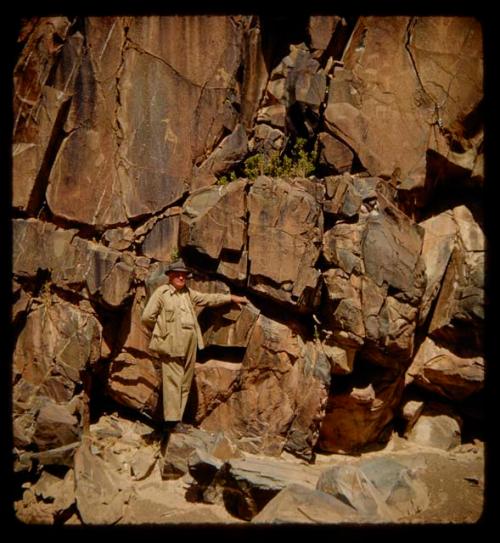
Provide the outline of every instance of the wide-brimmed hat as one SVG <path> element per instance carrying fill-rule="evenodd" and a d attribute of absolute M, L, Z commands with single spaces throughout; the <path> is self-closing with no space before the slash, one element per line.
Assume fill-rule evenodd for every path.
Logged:
<path fill-rule="evenodd" d="M 189 273 L 190 271 L 187 267 L 182 259 L 178 259 L 170 264 L 166 267 L 165 272 L 167 274 L 170 272 L 184 272 Z"/>

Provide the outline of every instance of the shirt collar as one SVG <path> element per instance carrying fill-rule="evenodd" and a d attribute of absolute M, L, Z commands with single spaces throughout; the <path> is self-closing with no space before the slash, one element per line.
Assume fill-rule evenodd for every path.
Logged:
<path fill-rule="evenodd" d="M 173 285 L 169 284 L 167 284 L 167 286 L 171 294 L 182 294 L 188 292 L 188 291 L 187 287 L 182 288 L 181 290 L 177 290 Z"/>

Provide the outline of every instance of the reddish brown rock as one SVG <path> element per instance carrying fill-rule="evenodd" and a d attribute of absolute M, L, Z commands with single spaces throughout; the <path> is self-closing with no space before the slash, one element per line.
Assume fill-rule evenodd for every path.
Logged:
<path fill-rule="evenodd" d="M 321 424 L 318 445 L 324 451 L 347 454 L 358 452 L 381 437 L 384 430 L 394 417 L 403 392 L 404 382 L 404 375 L 385 374 L 385 370 L 370 371 L 365 367 L 363 378 L 359 372 L 352 375 L 346 391 L 336 392 L 334 383 L 333 389 L 328 398 L 325 416 Z"/>
<path fill-rule="evenodd" d="M 206 345 L 216 345 L 236 347 L 248 347 L 249 341 L 254 325 L 258 318 L 260 311 L 253 304 L 249 303 L 238 308 L 233 306 L 229 307 L 214 308 L 210 312 L 210 316 L 204 321 L 204 341 Z"/>
<path fill-rule="evenodd" d="M 484 293 L 485 239 L 481 228 L 474 218 L 470 210 L 464 206 L 452 210 L 458 226 L 459 242 L 455 247 L 446 270 L 437 302 L 429 328 L 429 334 L 436 339 L 451 343 L 460 343 L 466 351 L 477 353 L 482 351 L 484 318 Z"/>
<path fill-rule="evenodd" d="M 423 263 L 420 257 L 423 234 L 422 229 L 401 212 L 386 198 L 379 193 L 378 198 L 378 212 L 369 215 L 366 224 L 366 230 L 363 236 L 363 259 L 367 276 L 373 279 L 379 287 L 385 282 L 391 288 L 401 292 L 401 299 L 415 304 L 419 302 L 425 288 L 425 277 Z"/>
<path fill-rule="evenodd" d="M 43 17 L 24 20 L 21 30 L 20 40 L 24 45 L 14 70 L 14 85 L 13 108 L 14 119 L 13 134 L 13 181 L 12 186 L 13 206 L 31 212 L 38 212 L 39 206 L 43 203 L 48 171 L 67 113 L 69 95 L 64 88 L 58 89 L 52 87 L 50 82 L 51 74 L 62 56 L 62 45 L 67 37 L 71 21 L 64 17 Z"/>
<path fill-rule="evenodd" d="M 414 425 L 407 431 L 406 436 L 408 440 L 421 446 L 441 449 L 446 451 L 458 446 L 461 442 L 462 421 L 460 417 L 452 413 L 447 406 L 432 402 L 427 406 L 424 409 Z"/>
<path fill-rule="evenodd" d="M 247 184 L 245 180 L 238 180 L 227 185 L 205 188 L 195 192 L 188 199 L 183 207 L 180 226 L 180 248 L 188 249 L 196 254 L 206 255 L 218 263 L 214 262 L 214 266 L 221 268 L 239 260 L 246 245 L 246 190 Z"/>
<path fill-rule="evenodd" d="M 242 124 L 238 124 L 231 134 L 225 137 L 221 142 L 205 161 L 198 167 L 194 167 L 192 189 L 196 189 L 208 185 L 214 184 L 223 173 L 235 168 L 246 157 L 248 146 L 248 141 L 245 129 Z"/>
<path fill-rule="evenodd" d="M 419 323 L 422 324 L 426 319 L 429 314 L 432 304 L 438 295 L 442 280 L 454 246 L 457 234 L 457 226 L 451 211 L 447 211 L 436 216 L 430 218 L 420 223 L 420 225 L 424 230 L 424 235 L 422 249 L 422 255 L 425 265 L 425 271 L 427 279 L 426 288 L 421 303 L 419 317 Z"/>
<path fill-rule="evenodd" d="M 318 137 L 321 147 L 320 156 L 320 160 L 325 164 L 333 167 L 335 172 L 342 173 L 351 170 L 354 155 L 349 147 L 336 138 L 325 132 L 322 132 Z"/>
<path fill-rule="evenodd" d="M 238 123 L 238 113 L 232 103 L 238 104 L 235 79 L 240 60 L 243 25 L 233 24 L 232 18 L 223 16 L 201 17 L 140 17 L 129 19 L 116 17 L 84 18 L 86 49 L 78 49 L 72 36 L 64 45 L 61 64 L 54 69 L 55 84 L 74 94 L 65 129 L 68 135 L 60 144 L 49 178 L 47 201 L 54 215 L 70 220 L 98 226 L 124 223 L 130 218 L 160 211 L 180 198 L 189 186 L 195 164 L 199 164 L 211 153 L 209 173 L 217 173 L 242 157 L 246 150 L 244 129 L 235 130 L 234 137 L 222 141 L 228 130 L 232 133 Z M 177 39 L 166 42 L 161 35 L 176 35 Z M 193 54 L 199 48 L 202 54 L 184 55 L 187 46 Z M 19 139 L 19 143 L 31 144 L 31 140 Z M 67 68 L 72 64 L 71 79 Z M 100 191 L 92 190 L 98 183 Z M 17 148 L 18 153 L 29 148 Z M 152 77 L 156 85 L 149 85 Z M 212 152 L 220 144 L 220 149 Z"/>
<path fill-rule="evenodd" d="M 479 356 L 466 358 L 458 356 L 449 350 L 435 343 L 429 336 L 421 345 L 407 371 L 407 380 L 410 380 L 420 387 L 427 389 L 447 398 L 460 401 L 482 389 L 484 385 L 485 371 L 484 358 Z"/>
<path fill-rule="evenodd" d="M 79 426 L 78 419 L 70 412 L 66 406 L 47 401 L 41 408 L 36 419 L 36 429 L 33 435 L 33 442 L 39 450 L 53 449 L 65 445 L 79 441 L 81 432 Z"/>
<path fill-rule="evenodd" d="M 82 386 L 83 373 L 100 357 L 101 326 L 94 315 L 82 311 L 70 304 L 54 298 L 46 298 L 44 304 L 34 308 L 28 315 L 25 326 L 17 339 L 13 359 L 13 400 L 14 440 L 17 447 L 25 447 L 33 441 L 39 449 L 56 448 L 78 439 L 83 423 L 83 413 L 85 408 L 77 388 Z"/>
<path fill-rule="evenodd" d="M 167 216 L 157 221 L 145 237 L 141 247 L 142 253 L 146 256 L 161 261 L 168 261 L 172 260 L 171 255 L 178 251 L 179 226 L 180 220 L 180 208 L 173 207 L 169 210 Z"/>
<path fill-rule="evenodd" d="M 155 353 L 149 352 L 150 332 L 141 322 L 141 315 L 146 303 L 146 287 L 139 286 L 136 290 L 133 302 L 130 308 L 130 312 L 125 315 L 120 330 L 120 341 L 122 349 L 132 353 L 137 352 L 151 356 Z"/>
<path fill-rule="evenodd" d="M 195 419 L 197 423 L 201 423 L 210 413 L 220 405 L 227 401 L 238 385 L 241 367 L 241 363 L 235 363 L 216 360 L 211 359 L 201 364 L 197 363 L 195 369 L 195 382 L 196 408 Z"/>
<path fill-rule="evenodd" d="M 330 368 L 325 356 L 321 359 L 311 346 L 306 345 L 297 332 L 286 326 L 261 315 L 255 327 L 242 363 L 239 388 L 230 396 L 229 400 L 216 408 L 200 425 L 211 432 L 223 428 L 242 450 L 278 456 L 284 448 L 301 456 L 311 456 L 323 410 L 329 381 Z"/>
<path fill-rule="evenodd" d="M 13 221 L 13 272 L 20 277 L 35 277 L 38 270 L 48 270 L 54 283 L 62 288 L 72 290 L 86 297 L 91 297 L 108 306 L 115 307 L 119 306 L 129 297 L 134 276 L 133 260 L 130 256 L 108 248 L 103 245 L 75 236 L 75 230 L 67 230 L 56 228 L 53 224 L 33 219 L 18 219 Z"/>
<path fill-rule="evenodd" d="M 296 187 L 279 179 L 260 177 L 255 180 L 248 197 L 249 221 L 249 288 L 283 302 L 291 303 L 300 310 L 309 311 L 317 304 L 317 290 L 319 274 L 315 267 L 319 254 L 319 245 L 322 234 L 322 220 L 321 209 L 314 196 L 302 188 Z"/>
<path fill-rule="evenodd" d="M 426 150 L 433 145 L 433 135 L 439 134 L 438 124 L 447 128 L 454 123 L 461 123 L 460 117 L 476 108 L 482 96 L 482 42 L 480 24 L 472 18 L 424 17 L 360 17 L 342 58 L 343 67 L 335 70 L 330 89 L 328 106 L 325 111 L 326 124 L 333 133 L 352 148 L 371 175 L 391 176 L 396 167 L 400 169 L 402 178 L 410 177 L 421 187 L 425 185 Z M 429 62 L 436 54 L 444 61 L 440 63 Z M 458 52 L 464 49 L 471 53 L 464 57 Z"/>
<path fill-rule="evenodd" d="M 355 217 L 360 210 L 362 204 L 362 200 L 361 196 L 356 189 L 352 181 L 352 177 L 348 175 L 342 176 L 330 176 L 325 178 L 327 196 L 327 200 L 323 204 L 324 212 L 333 214 L 339 218 L 350 218 Z"/>
<path fill-rule="evenodd" d="M 308 30 L 311 40 L 311 48 L 316 50 L 322 52 L 327 48 L 333 36 L 338 25 L 342 25 L 344 22 L 341 17 L 335 16 L 322 15 L 320 16 L 311 16 L 309 19 Z"/>
<path fill-rule="evenodd" d="M 109 469 L 109 465 L 100 457 L 92 452 L 91 445 L 86 439 L 75 454 L 75 494 L 78 511 L 84 524 L 113 524 L 123 517 L 125 505 L 130 497 L 131 490 L 125 481 L 115 470 Z"/>
<path fill-rule="evenodd" d="M 120 404 L 134 409 L 145 414 L 150 417 L 156 418 L 161 416 L 162 405 L 161 392 L 161 362 L 153 357 L 146 357 L 123 352 L 115 358 L 111 364 L 108 380 L 106 386 L 107 394 Z"/>

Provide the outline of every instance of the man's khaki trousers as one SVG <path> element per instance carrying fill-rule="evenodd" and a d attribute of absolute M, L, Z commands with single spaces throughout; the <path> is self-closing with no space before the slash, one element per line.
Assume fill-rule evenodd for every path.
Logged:
<path fill-rule="evenodd" d="M 194 329 L 189 339 L 187 353 L 185 358 L 178 357 L 174 358 L 166 357 L 162 359 L 163 410 L 164 421 L 181 421 L 184 413 L 194 374 L 197 346 L 197 337 Z"/>

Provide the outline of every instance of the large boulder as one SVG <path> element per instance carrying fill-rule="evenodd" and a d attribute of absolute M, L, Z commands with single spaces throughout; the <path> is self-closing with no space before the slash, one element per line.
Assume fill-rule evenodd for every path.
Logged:
<path fill-rule="evenodd" d="M 23 21 L 19 38 L 23 46 L 14 70 L 13 112 L 14 116 L 13 137 L 13 164 L 12 203 L 14 207 L 33 213 L 38 211 L 44 200 L 46 180 L 68 111 L 70 94 L 64 88 L 55 88 L 48 84 L 51 74 L 61 60 L 64 41 L 70 38 L 70 20 L 65 17 L 40 17 L 36 25 L 33 19 Z"/>
<path fill-rule="evenodd" d="M 480 223 L 467 206 L 460 206 L 453 209 L 453 216 L 458 226 L 458 240 L 449 261 L 429 327 L 429 335 L 442 342 L 461 345 L 461 349 L 465 355 L 474 355 L 482 352 L 484 336 L 484 304 L 485 256 L 485 238 Z"/>
<path fill-rule="evenodd" d="M 450 144 L 444 136 L 446 132 L 463 132 L 467 115 L 476 109 L 482 97 L 482 34 L 479 22 L 471 18 L 428 17 L 360 17 L 342 57 L 342 65 L 337 67 L 331 80 L 325 117 L 327 128 L 338 138 L 354 150 L 363 166 L 373 175 L 389 178 L 397 170 L 402 180 L 412 178 L 412 188 L 425 186 L 426 178 L 426 151 L 436 147 L 443 156 L 450 152 Z M 429 60 L 438 57 L 442 60 L 438 63 Z M 466 57 L 461 54 L 462 50 L 468 50 Z"/>
<path fill-rule="evenodd" d="M 45 19 L 28 42 L 24 55 L 29 62 L 20 62 L 16 70 L 16 96 L 19 106 L 16 146 L 15 184 L 16 205 L 25 208 L 43 203 L 45 190 L 49 209 L 58 217 L 99 227 L 126 223 L 128 219 L 158 212 L 179 199 L 189 187 L 196 167 L 203 162 L 210 176 L 202 184 L 215 182 L 213 174 L 240 158 L 246 150 L 244 129 L 237 130 L 239 108 L 236 76 L 241 60 L 244 20 L 237 24 L 228 16 L 202 17 L 127 17 L 85 17 L 79 31 L 69 30 L 69 20 L 62 18 Z M 33 109 L 44 109 L 37 122 L 40 137 L 23 127 Z M 37 87 L 28 92 L 34 74 L 39 74 Z M 227 144 L 223 141 L 228 131 L 236 135 Z M 176 40 L 166 40 L 161 37 L 175 35 Z M 213 152 L 209 165 L 204 159 Z M 37 51 L 39 41 L 47 45 Z"/>
<path fill-rule="evenodd" d="M 320 253 L 320 246 L 323 229 L 321 207 L 316 199 L 316 195 L 307 191 L 308 185 L 292 184 L 279 179 L 259 176 L 251 187 L 248 198 L 249 222 L 248 232 L 249 288 L 258 293 L 263 294 L 277 301 L 293 305 L 298 310 L 310 312 L 318 303 L 318 282 L 320 274 L 315 265 Z"/>
<path fill-rule="evenodd" d="M 162 415 L 161 380 L 161 362 L 157 359 L 136 353 L 121 352 L 112 362 L 110 366 L 106 387 L 107 394 L 118 403 L 127 407 L 131 408 L 152 418 L 161 419 Z"/>
<path fill-rule="evenodd" d="M 247 211 L 246 198 L 247 181 L 239 180 L 224 186 L 207 187 L 194 192 L 185 202 L 181 217 L 179 238 L 181 250 L 186 250 L 193 256 L 209 257 L 213 270 L 231 279 L 241 281 L 246 280 L 246 252 L 247 234 L 246 215 Z"/>
<path fill-rule="evenodd" d="M 79 440 L 86 419 L 87 399 L 82 391 L 85 375 L 100 357 L 101 326 L 94 315 L 56 297 L 48 297 L 43 304 L 34 307 L 27 317 L 26 324 L 17 339 L 13 357 L 13 397 L 14 445 L 20 451 L 34 446 L 36 451 L 55 449 Z"/>
<path fill-rule="evenodd" d="M 387 457 L 362 460 L 357 462 L 333 467 L 323 472 L 317 481 L 317 489 L 333 496 L 356 510 L 360 514 L 372 522 L 393 522 L 399 519 L 423 510 L 429 505 L 429 498 L 426 486 L 415 477 L 415 470 L 408 467 L 391 458 Z"/>
<path fill-rule="evenodd" d="M 116 308 L 122 305 L 131 295 L 134 272 L 134 262 L 131 256 L 106 247 L 101 244 L 78 237 L 74 229 L 61 229 L 50 223 L 33 219 L 15 219 L 13 223 L 13 273 L 20 278 L 34 278 L 40 269 L 49 271 L 53 283 L 64 289 L 75 292 L 81 296 L 93 299 L 108 307 Z"/>
<path fill-rule="evenodd" d="M 407 371 L 407 382 L 411 382 L 424 389 L 430 390 L 448 399 L 460 401 L 478 392 L 484 387 L 485 371 L 484 357 L 479 356 L 466 358 L 458 356 L 448 349 L 434 342 L 431 338 L 427 337 L 418 349 L 410 366 Z"/>
<path fill-rule="evenodd" d="M 453 212 L 449 210 L 418 223 L 424 231 L 422 250 L 422 258 L 425 264 L 425 271 L 427 280 L 426 287 L 421 303 L 419 315 L 419 324 L 423 324 L 427 318 L 430 312 L 432 304 L 438 295 L 445 272 L 456 242 L 457 232 L 457 224 L 453 217 Z"/>
<path fill-rule="evenodd" d="M 426 283 L 424 262 L 421 256 L 423 230 L 395 206 L 384 193 L 385 183 L 380 179 L 344 175 L 327 179 L 327 198 L 323 206 L 338 219 L 323 237 L 322 254 L 330 268 L 322 273 L 327 296 L 322 308 L 329 331 L 337 345 L 347 348 L 362 349 L 365 356 L 382 365 L 391 366 L 408 364 L 412 355 L 417 313 Z"/>
<path fill-rule="evenodd" d="M 225 402 L 216 407 L 201 423 L 201 427 L 210 431 L 224 429 L 241 449 L 255 453 L 278 455 L 285 449 L 300 456 L 311 458 L 318 435 L 319 425 L 323 415 L 330 377 L 330 365 L 325 356 L 300 337 L 300 327 L 292 328 L 260 314 L 254 328 L 241 367 L 238 387 Z"/>

